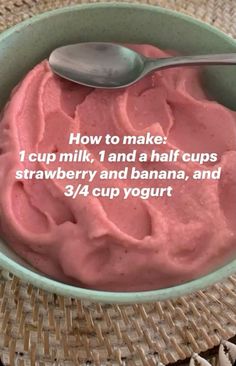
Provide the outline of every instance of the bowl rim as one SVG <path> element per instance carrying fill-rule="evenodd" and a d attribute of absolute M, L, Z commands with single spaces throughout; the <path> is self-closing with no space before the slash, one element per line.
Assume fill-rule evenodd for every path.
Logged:
<path fill-rule="evenodd" d="M 67 284 L 54 280 L 43 275 L 32 271 L 11 259 L 6 255 L 0 252 L 0 266 L 4 269 L 17 276 L 21 279 L 35 286 L 50 292 L 69 297 L 98 302 L 103 303 L 129 304 L 136 303 L 144 303 L 164 300 L 183 296 L 205 288 L 228 277 L 236 272 L 236 259 L 206 275 L 179 285 L 171 287 L 149 291 L 123 292 L 102 291 L 78 287 Z M 103 9 L 112 8 L 130 8 L 143 9 L 167 15 L 184 20 L 184 21 L 201 27 L 210 32 L 214 33 L 219 37 L 229 44 L 236 46 L 236 40 L 217 28 L 193 17 L 177 11 L 152 5 L 125 2 L 121 3 L 115 2 L 108 2 L 80 4 L 50 10 L 34 16 L 11 27 L 0 34 L 0 43 L 15 32 L 18 32 L 26 27 L 51 16 L 79 10 L 99 8 Z"/>

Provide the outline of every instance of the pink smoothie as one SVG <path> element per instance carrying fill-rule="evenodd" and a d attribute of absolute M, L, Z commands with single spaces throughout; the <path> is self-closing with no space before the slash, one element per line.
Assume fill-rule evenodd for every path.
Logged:
<path fill-rule="evenodd" d="M 129 88 L 117 90 L 92 89 L 60 79 L 50 71 L 47 61 L 43 61 L 33 69 L 13 91 L 11 98 L 4 111 L 0 126 L 0 232 L 14 251 L 42 272 L 61 281 L 89 288 L 118 291 L 150 290 L 174 285 L 199 277 L 234 257 L 236 247 L 236 113 L 208 98 L 201 85 L 199 70 L 195 68 L 176 68 L 154 73 Z M 25 169 L 36 170 L 52 170 L 60 167 L 66 170 L 123 170 L 127 165 L 142 170 L 184 169 L 190 176 L 196 170 L 222 168 L 221 180 L 175 180 L 170 182 L 158 180 L 99 180 L 99 173 L 91 184 L 86 177 L 82 180 L 64 180 L 16 179 L 16 171 Z M 160 152 L 179 149 L 181 153 L 218 153 L 218 160 L 207 164 L 175 162 L 102 163 L 98 161 L 99 151 L 128 153 L 135 148 L 139 152 L 150 152 L 154 147 Z M 73 199 L 64 195 L 65 185 L 87 184 L 91 187 L 158 187 L 170 184 L 173 188 L 173 197 L 160 197 L 145 199 L 130 197 L 124 201 L 122 196 L 112 199 L 90 196 Z M 141 145 L 68 145 L 70 132 L 91 136 L 111 134 L 120 136 L 153 134 L 167 136 L 167 144 L 157 146 Z M 19 152 L 25 150 L 26 154 L 34 152 L 72 152 L 76 149 L 90 150 L 95 163 L 66 163 L 20 162 Z M 131 47 L 149 57 L 164 57 L 168 54 L 150 45 L 135 45 Z"/>

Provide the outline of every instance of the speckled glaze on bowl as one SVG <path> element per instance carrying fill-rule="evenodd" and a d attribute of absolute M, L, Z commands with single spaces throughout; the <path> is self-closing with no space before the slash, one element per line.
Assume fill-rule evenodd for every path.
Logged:
<path fill-rule="evenodd" d="M 236 52 L 236 41 L 213 27 L 182 14 L 176 12 L 153 6 L 123 3 L 97 3 L 74 6 L 48 12 L 30 19 L 6 31 L 0 35 L 0 107 L 2 108 L 7 100 L 12 89 L 25 74 L 37 63 L 48 56 L 53 49 L 59 46 L 70 43 L 92 41 L 112 41 L 132 43 L 150 43 L 165 49 L 174 49 L 186 54 Z M 117 293 L 91 290 L 71 286 L 51 279 L 40 273 L 27 264 L 13 252 L 4 242 L 0 240 L 0 266 L 40 288 L 66 296 L 108 303 L 141 303 L 166 299 L 181 296 L 206 287 L 236 272 L 236 260 L 205 276 L 187 283 L 169 288 L 154 291 Z M 212 67 L 206 70 L 204 78 L 207 87 L 219 101 L 236 110 L 236 67 L 227 67 Z"/>

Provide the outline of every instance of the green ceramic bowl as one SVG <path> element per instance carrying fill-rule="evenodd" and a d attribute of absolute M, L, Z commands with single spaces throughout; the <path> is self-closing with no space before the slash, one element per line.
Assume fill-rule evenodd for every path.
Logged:
<path fill-rule="evenodd" d="M 80 5 L 53 11 L 32 18 L 8 30 L 0 35 L 0 108 L 4 105 L 7 100 L 12 89 L 25 74 L 37 63 L 48 55 L 55 48 L 64 44 L 91 41 L 112 41 L 132 43 L 150 43 L 163 48 L 177 50 L 185 54 L 236 52 L 236 42 L 228 36 L 214 28 L 190 17 L 158 7 L 119 3 Z M 236 260 L 203 277 L 181 285 L 154 291 L 118 293 L 89 290 L 67 285 L 50 279 L 32 268 L 16 255 L 4 242 L 0 240 L 0 266 L 38 287 L 63 295 L 95 301 L 111 303 L 136 303 L 161 300 L 179 296 L 198 290 L 223 279 L 236 271 Z M 206 85 L 219 101 L 235 109 L 236 91 L 236 67 L 229 66 L 227 67 L 212 67 L 207 70 L 204 78 Z"/>

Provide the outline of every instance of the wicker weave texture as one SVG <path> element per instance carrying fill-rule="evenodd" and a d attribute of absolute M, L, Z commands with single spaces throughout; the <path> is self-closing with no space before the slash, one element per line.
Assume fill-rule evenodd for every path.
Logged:
<path fill-rule="evenodd" d="M 0 355 L 6 365 L 28 366 L 39 365 L 64 365 L 68 366 L 81 365 L 106 365 L 153 366 L 157 364 L 158 356 L 161 362 L 165 364 L 190 357 L 193 352 L 199 353 L 218 345 L 222 339 L 228 339 L 236 335 L 236 277 L 232 277 L 223 283 L 192 295 L 175 300 L 143 305 L 121 306 L 92 304 L 47 293 L 22 282 L 3 271 L 1 276 L 0 293 Z"/>
<path fill-rule="evenodd" d="M 236 36 L 236 5 L 235 0 L 136 0 L 118 0 L 118 2 L 142 3 L 145 4 L 157 5 L 179 11 L 192 15 L 217 27 L 231 35 Z M 36 14 L 52 9 L 65 6 L 84 3 L 105 2 L 111 2 L 115 0 L 0 0 L 0 31 L 27 18 Z"/>

